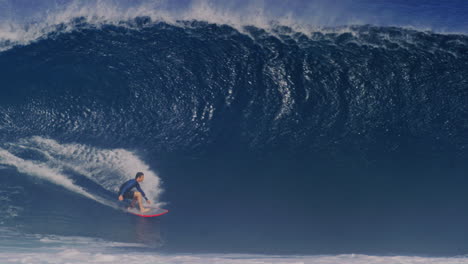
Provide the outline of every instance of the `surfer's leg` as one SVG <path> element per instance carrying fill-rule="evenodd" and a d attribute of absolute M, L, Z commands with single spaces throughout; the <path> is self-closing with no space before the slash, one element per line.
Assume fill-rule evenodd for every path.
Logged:
<path fill-rule="evenodd" d="M 135 196 L 132 200 L 131 205 L 130 203 L 130 208 L 134 208 L 135 206 L 136 201 L 137 203 L 137 199 Z"/>
<path fill-rule="evenodd" d="M 134 193 L 134 197 L 138 200 L 139 207 L 141 212 L 146 212 L 150 210 L 143 207 L 142 196 L 140 192 L 137 191 Z"/>
<path fill-rule="evenodd" d="M 127 204 L 128 207 L 126 208 L 129 210 L 135 207 L 135 202 L 136 204 L 137 200 L 134 194 L 134 191 L 128 191 L 123 194 L 123 197 L 126 201 L 131 200 L 130 204 Z"/>

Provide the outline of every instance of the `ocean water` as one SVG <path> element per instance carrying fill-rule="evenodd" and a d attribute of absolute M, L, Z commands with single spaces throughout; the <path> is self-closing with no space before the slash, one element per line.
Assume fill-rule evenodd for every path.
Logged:
<path fill-rule="evenodd" d="M 86 5 L 76 1 L 57 1 L 56 7 L 26 23 L 13 10 L 21 3 L 4 1 L 0 31 L 0 263 L 256 263 L 467 263 L 468 243 L 468 195 L 466 191 L 468 166 L 468 38 L 465 33 L 446 33 L 451 30 L 462 31 L 466 22 L 458 12 L 458 27 L 439 17 L 440 25 L 433 30 L 405 26 L 406 20 L 395 23 L 352 24 L 352 19 L 312 25 L 283 16 L 275 22 L 269 20 L 275 13 L 249 13 L 243 18 L 240 6 L 230 6 L 231 13 L 212 7 L 216 2 L 197 2 L 192 9 L 174 15 L 175 5 L 157 12 L 145 5 L 124 6 L 97 1 L 95 5 Z M 168 214 L 154 218 L 141 218 L 125 213 L 120 209 L 116 193 L 120 185 L 139 171 L 146 173 L 142 187 L 155 205 L 170 210 Z M 394 4 L 391 9 L 415 13 L 414 7 Z M 363 1 L 361 5 L 373 10 L 379 9 Z M 456 0 L 451 7 L 460 7 Z"/>

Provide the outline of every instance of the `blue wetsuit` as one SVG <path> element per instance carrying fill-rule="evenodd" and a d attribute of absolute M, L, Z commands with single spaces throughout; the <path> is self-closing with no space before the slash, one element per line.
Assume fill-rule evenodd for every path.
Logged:
<path fill-rule="evenodd" d="M 121 186 L 119 190 L 119 196 L 121 195 L 128 199 L 133 199 L 133 196 L 134 192 L 130 189 L 136 188 L 142 195 L 145 199 L 146 200 L 148 200 L 145 194 L 141 188 L 139 184 L 136 180 L 137 179 L 133 179 L 129 180 L 123 184 Z"/>

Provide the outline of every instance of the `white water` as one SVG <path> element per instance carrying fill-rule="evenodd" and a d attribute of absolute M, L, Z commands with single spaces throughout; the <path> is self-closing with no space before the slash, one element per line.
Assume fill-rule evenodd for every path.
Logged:
<path fill-rule="evenodd" d="M 277 25 L 286 26 L 292 28 L 294 32 L 300 32 L 308 35 L 312 32 L 354 32 L 348 28 L 333 29 L 333 27 L 347 25 L 380 24 L 374 13 L 366 16 L 349 14 L 350 7 L 354 6 L 352 1 L 343 1 L 337 3 L 321 0 L 310 1 L 303 5 L 298 4 L 300 2 L 289 2 L 274 1 L 270 3 L 264 0 L 254 1 L 227 2 L 208 0 L 194 0 L 188 1 L 184 4 L 175 4 L 167 0 L 113 1 L 95 0 L 85 1 L 73 0 L 61 5 L 51 1 L 38 5 L 34 12 L 22 15 L 20 10 L 15 10 L 15 5 L 9 0 L 0 0 L 0 51 L 6 50 L 16 45 L 25 45 L 45 37 L 49 34 L 56 31 L 67 32 L 74 30 L 76 26 L 71 22 L 76 18 L 82 18 L 84 22 L 98 28 L 104 25 L 116 25 L 125 26 L 122 21 L 130 21 L 138 17 L 149 17 L 154 22 L 163 22 L 173 25 L 180 26 L 184 25 L 179 21 L 205 21 L 209 23 L 231 26 L 243 32 L 245 26 L 253 26 L 264 29 L 273 33 Z M 432 29 L 422 23 L 418 23 L 414 25 L 398 25 L 413 28 L 417 28 L 424 31 Z M 396 15 L 394 21 L 399 20 Z M 442 32 L 451 32 L 447 29 Z M 298 9 L 302 15 L 297 14 Z"/>
<path fill-rule="evenodd" d="M 190 21 L 195 20 L 218 24 L 224 24 L 232 26 L 240 30 L 246 25 L 252 25 L 262 28 L 269 28 L 272 24 L 272 17 L 266 13 L 265 7 L 257 3 L 253 3 L 246 7 L 240 12 L 236 12 L 223 8 L 219 8 L 207 1 L 193 1 L 189 6 L 184 9 L 178 10 L 169 10 L 165 1 L 143 1 L 136 5 L 123 7 L 120 6 L 111 1 L 71 1 L 69 4 L 49 10 L 42 11 L 35 15 L 36 19 L 34 22 L 19 22 L 15 19 L 0 18 L 0 51 L 8 49 L 16 45 L 25 45 L 47 36 L 49 33 L 57 31 L 59 27 L 61 32 L 68 32 L 74 30 L 75 26 L 70 22 L 77 17 L 83 18 L 85 22 L 95 27 L 99 27 L 103 25 L 119 25 L 124 26 L 121 21 L 129 21 L 139 17 L 147 17 L 151 18 L 153 22 L 163 22 L 174 25 L 181 25 L 179 21 Z M 298 31 L 305 26 L 298 23 L 286 15 L 284 18 L 275 16 L 274 20 L 278 22 L 282 25 L 294 27 Z"/>
<path fill-rule="evenodd" d="M 72 19 L 79 17 L 84 18 L 86 22 L 98 26 L 102 24 L 116 24 L 139 17 L 148 17 L 155 21 L 163 21 L 170 24 L 177 24 L 181 20 L 189 21 L 194 20 L 212 23 L 229 25 L 240 29 L 246 25 L 252 25 L 261 28 L 269 28 L 273 22 L 298 29 L 308 27 L 313 23 L 314 27 L 331 26 L 341 13 L 346 11 L 346 2 L 336 5 L 330 5 L 327 1 L 319 0 L 312 1 L 307 5 L 309 22 L 305 23 L 291 11 L 284 10 L 291 6 L 286 3 L 277 2 L 273 5 L 265 1 L 242 1 L 230 3 L 222 1 L 202 0 L 187 1 L 183 3 L 175 4 L 167 0 L 116 1 L 98 0 L 82 1 L 74 0 L 60 6 L 52 3 L 40 5 L 30 15 L 31 19 L 18 19 L 19 15 L 11 15 L 19 12 L 7 1 L 0 1 L 0 40 L 5 39 L 15 42 L 23 42 L 36 39 L 49 32 L 54 31 L 57 25 L 66 24 Z M 357 19 L 353 18 L 353 24 L 358 23 Z"/>
<path fill-rule="evenodd" d="M 57 170 L 49 167 L 43 164 L 34 163 L 34 162 L 22 159 L 16 156 L 5 150 L 0 148 L 0 164 L 14 166 L 19 172 L 44 179 L 56 184 L 64 187 L 69 190 L 77 193 L 89 198 L 93 199 L 97 201 L 98 198 L 89 193 L 82 188 L 76 185 L 68 178 Z"/>
<path fill-rule="evenodd" d="M 193 264 L 299 264 L 461 264 L 468 263 L 468 259 L 464 258 L 436 258 L 420 257 L 398 256 L 379 256 L 357 255 L 352 254 L 346 255 L 324 256 L 291 256 L 269 255 L 229 254 L 169 254 L 147 253 L 115 252 L 95 252 L 84 249 L 63 248 L 58 250 L 54 249 L 49 252 L 40 251 L 42 250 L 0 254 L 0 262 L 4 264 L 16 263 L 31 264 L 60 264 L 65 263 L 69 264 L 96 263 L 116 263 L 139 264 L 184 264 L 188 263 Z"/>
<path fill-rule="evenodd" d="M 75 184 L 66 173 L 72 171 L 89 179 L 112 193 L 116 193 L 120 185 L 127 180 L 134 178 L 136 172 L 141 171 L 145 173 L 145 181 L 141 183 L 142 188 L 150 199 L 154 201 L 158 201 L 158 197 L 162 190 L 160 186 L 160 179 L 137 155 L 127 150 L 121 149 L 101 149 L 81 144 L 62 144 L 54 140 L 40 137 L 33 137 L 22 139 L 17 142 L 9 143 L 4 144 L 4 148 L 0 148 L 0 165 L 4 165 L 16 168 L 19 172 L 30 176 L 37 177 L 63 187 L 71 191 L 109 206 L 113 203 L 104 199 Z M 161 202 L 156 204 L 161 206 Z"/>
<path fill-rule="evenodd" d="M 85 263 L 96 264 L 100 263 L 153 264 L 468 264 L 468 258 L 463 256 L 455 257 L 432 257 L 410 256 L 374 256 L 358 254 L 326 255 L 271 255 L 249 254 L 203 254 L 161 253 L 142 244 L 134 243 L 121 243 L 86 237 L 24 234 L 15 231 L 10 229 L 0 228 L 0 263 L 5 264 L 80 264 Z"/>

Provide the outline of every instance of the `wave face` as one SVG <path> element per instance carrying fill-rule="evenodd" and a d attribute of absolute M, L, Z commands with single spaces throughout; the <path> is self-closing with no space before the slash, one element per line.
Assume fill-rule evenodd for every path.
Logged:
<path fill-rule="evenodd" d="M 246 28 L 249 34 L 242 34 L 230 27 L 199 23 L 189 23 L 183 28 L 161 23 L 154 25 L 143 17 L 135 21 L 138 29 L 111 26 L 95 29 L 83 25 L 71 33 L 51 35 L 47 38 L 33 44 L 2 53 L 3 95 L 1 101 L 2 135 L 50 135 L 59 134 L 68 139 L 82 138 L 148 144 L 174 149 L 193 147 L 214 141 L 223 136 L 241 138 L 254 147 L 283 140 L 293 147 L 306 145 L 311 146 L 332 144 L 337 141 L 369 145 L 382 140 L 388 144 L 387 148 L 398 148 L 404 135 L 444 144 L 459 149 L 466 149 L 463 119 L 466 96 L 466 63 L 467 40 L 466 36 L 429 34 L 392 28 L 359 27 L 349 32 L 330 34 L 315 33 L 310 37 L 281 28 L 272 33 L 256 28 Z"/>
<path fill-rule="evenodd" d="M 0 53 L 1 90 L 0 103 L 0 166 L 4 215 L 0 219 L 4 225 L 17 225 L 29 232 L 64 235 L 83 235 L 93 221 L 86 217 L 84 212 L 95 217 L 103 210 L 127 223 L 127 219 L 114 210 L 114 193 L 122 181 L 143 170 L 147 176 L 144 188 L 156 202 L 167 201 L 175 210 L 167 224 L 172 231 L 167 247 L 171 250 L 286 252 L 315 253 L 384 252 L 461 253 L 447 245 L 463 245 L 468 242 L 459 236 L 468 216 L 458 211 L 467 197 L 461 187 L 465 182 L 467 150 L 468 54 L 468 37 L 461 35 L 445 35 L 388 27 L 359 26 L 305 34 L 279 25 L 269 30 L 246 25 L 241 31 L 230 26 L 200 22 L 179 21 L 177 25 L 153 21 L 145 16 L 129 22 L 96 26 L 78 18 L 29 44 L 11 48 Z M 33 223 L 31 217 L 47 218 L 56 226 Z M 169 190 L 162 199 L 161 179 L 155 171 L 162 175 Z M 107 226 L 109 230 L 105 238 L 114 238 L 118 224 Z M 439 237 L 432 239 L 426 237 L 424 228 L 432 228 Z M 440 214 L 461 219 L 456 221 L 431 217 Z M 221 238 L 232 241 L 223 246 L 214 241 Z M 375 236 L 382 236 L 382 243 L 373 243 Z M 194 217 L 191 228 L 183 222 Z M 88 235 L 103 236 L 95 230 Z M 452 211 L 443 204 L 451 204 Z"/>

